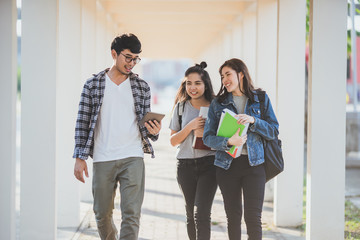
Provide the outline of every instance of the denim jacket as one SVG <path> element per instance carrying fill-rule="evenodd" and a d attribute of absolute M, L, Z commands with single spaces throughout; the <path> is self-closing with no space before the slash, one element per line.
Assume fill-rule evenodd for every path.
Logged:
<path fill-rule="evenodd" d="M 277 137 L 279 125 L 275 115 L 269 98 L 266 93 L 264 105 L 265 111 L 264 116 L 265 120 L 260 118 L 260 104 L 258 96 L 255 91 L 254 102 L 251 102 L 248 98 L 245 108 L 244 113 L 255 118 L 254 124 L 250 124 L 247 133 L 247 145 L 248 157 L 250 166 L 256 166 L 262 164 L 264 161 L 264 150 L 262 138 L 267 140 L 271 140 Z M 226 170 L 230 168 L 231 163 L 233 159 L 226 151 L 227 151 L 231 148 L 227 145 L 229 138 L 225 137 L 216 136 L 218 126 L 222 111 L 222 110 L 226 108 L 238 114 L 233 98 L 233 94 L 228 94 L 227 98 L 221 103 L 217 102 L 217 98 L 212 101 L 209 108 L 208 117 L 204 129 L 203 140 L 205 144 L 217 150 L 216 152 L 214 164 Z"/>

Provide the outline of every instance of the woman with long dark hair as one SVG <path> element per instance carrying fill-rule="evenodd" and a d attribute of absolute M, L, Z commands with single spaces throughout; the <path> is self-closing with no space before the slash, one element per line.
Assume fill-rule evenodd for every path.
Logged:
<path fill-rule="evenodd" d="M 221 78 L 221 88 L 215 99 L 211 103 L 208 114 L 208 119 L 206 123 L 203 138 L 205 144 L 216 150 L 215 160 L 216 170 L 216 177 L 223 197 L 225 210 L 228 222 L 228 234 L 230 240 L 237 240 L 241 239 L 241 220 L 243 211 L 249 239 L 254 240 L 262 240 L 262 235 L 261 218 L 266 178 L 263 164 L 264 162 L 264 149 L 262 139 L 272 140 L 278 135 L 278 123 L 273 110 L 269 97 L 265 94 L 264 107 L 265 105 L 264 119 L 260 118 L 260 107 L 259 94 L 260 89 L 255 89 L 246 66 L 244 62 L 239 59 L 234 58 L 227 61 L 220 67 L 219 71 Z M 241 124 L 249 124 L 247 135 L 239 136 L 239 130 L 231 138 L 216 136 L 221 114 L 224 109 L 228 109 L 236 113 L 237 122 Z M 234 158 L 225 151 L 229 151 L 232 146 L 243 146 L 241 156 Z M 242 197 L 244 200 L 244 212 L 242 206 Z"/>
<path fill-rule="evenodd" d="M 178 146 L 177 157 L 178 161 L 177 166 L 177 179 L 179 186 L 182 191 L 185 201 L 187 223 L 187 231 L 190 240 L 209 240 L 211 231 L 210 217 L 212 204 L 217 187 L 214 162 L 214 156 L 215 152 L 211 150 L 206 146 L 194 147 L 194 138 L 199 138 L 201 142 L 205 121 L 204 117 L 198 116 L 202 107 L 208 107 L 214 96 L 211 81 L 209 75 L 205 69 L 207 65 L 204 61 L 201 64 L 190 67 L 187 71 L 175 98 L 175 107 L 170 125 L 171 133 L 170 141 L 173 146 Z"/>

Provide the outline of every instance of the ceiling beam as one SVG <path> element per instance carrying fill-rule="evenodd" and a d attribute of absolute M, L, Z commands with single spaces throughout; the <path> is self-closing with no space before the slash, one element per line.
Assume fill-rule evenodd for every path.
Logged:
<path fill-rule="evenodd" d="M 234 2 L 227 4 L 222 3 L 224 2 L 215 2 L 208 4 L 201 3 L 196 1 L 188 2 L 185 4 L 182 2 L 145 2 L 141 4 L 132 1 L 120 2 L 116 1 L 116 2 L 110 1 L 112 2 L 102 2 L 102 5 L 107 12 L 118 14 L 130 14 L 134 15 L 147 14 L 160 14 L 169 15 L 186 14 L 190 15 L 195 14 L 235 14 L 240 11 L 244 11 L 245 4 L 242 2 Z"/>

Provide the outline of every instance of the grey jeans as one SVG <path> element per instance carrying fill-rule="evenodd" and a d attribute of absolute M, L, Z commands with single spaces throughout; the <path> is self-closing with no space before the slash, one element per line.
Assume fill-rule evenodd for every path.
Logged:
<path fill-rule="evenodd" d="M 93 180 L 92 189 L 94 200 L 93 208 L 95 215 L 99 234 L 102 240 L 113 240 L 117 239 L 117 230 L 112 217 L 114 206 L 114 201 L 115 193 L 118 183 L 120 184 L 120 195 L 121 201 L 120 205 L 122 216 L 120 235 L 120 240 L 137 240 L 138 238 L 139 227 L 141 207 L 144 196 L 144 176 L 145 174 L 143 158 L 137 157 L 132 157 L 128 158 L 106 162 L 98 162 L 93 164 Z"/>

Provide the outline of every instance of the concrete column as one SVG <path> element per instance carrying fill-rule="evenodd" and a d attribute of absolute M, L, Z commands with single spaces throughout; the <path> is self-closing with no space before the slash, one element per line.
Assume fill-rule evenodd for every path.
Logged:
<path fill-rule="evenodd" d="M 96 53 L 94 50 L 96 46 L 96 0 L 82 0 L 81 17 L 81 74 L 80 89 L 82 89 L 83 84 L 95 71 L 95 67 L 96 67 L 95 63 Z"/>
<path fill-rule="evenodd" d="M 231 30 L 229 26 L 224 32 L 223 35 L 221 43 L 222 45 L 222 54 L 223 58 L 225 61 L 230 59 L 232 55 L 232 28 Z"/>
<path fill-rule="evenodd" d="M 74 147 L 74 132 L 80 92 L 79 87 L 81 80 L 81 46 L 80 42 L 81 30 L 81 0 L 63 0 L 59 2 L 59 11 L 58 60 L 58 80 L 56 86 L 56 138 L 57 178 L 58 222 L 57 227 L 71 227 L 76 229 L 80 223 L 79 216 L 80 206 L 79 187 L 78 182 L 74 176 L 74 162 L 72 159 L 72 154 Z"/>
<path fill-rule="evenodd" d="M 256 78 L 252 77 L 256 86 L 266 91 L 270 98 L 273 107 L 276 114 L 277 108 L 277 104 L 276 100 L 277 88 L 276 72 L 277 64 L 277 0 L 259 0 L 257 5 L 256 34 Z M 265 195 L 265 201 L 272 201 L 274 192 L 274 180 L 272 180 L 266 184 Z"/>
<path fill-rule="evenodd" d="M 56 238 L 56 214 L 57 210 L 56 201 L 56 96 L 58 45 L 58 0 L 33 0 L 22 2 L 22 85 L 21 158 L 21 192 L 20 239 L 28 239 L 47 240 Z"/>
<path fill-rule="evenodd" d="M 111 53 L 110 49 L 111 43 L 106 41 L 107 37 L 106 36 L 107 32 L 106 31 L 106 20 L 104 11 L 101 6 L 98 2 L 97 6 L 96 17 L 96 72 L 103 70 L 108 67 L 110 67 L 106 62 L 106 56 L 109 56 L 111 59 Z M 106 49 L 104 48 L 107 47 Z"/>
<path fill-rule="evenodd" d="M 225 60 L 222 56 L 221 58 L 222 54 L 223 47 L 220 42 L 220 40 L 217 40 L 203 53 L 197 61 L 197 62 L 206 61 L 208 65 L 207 70 L 211 79 L 213 88 L 214 89 L 214 93 L 217 94 L 220 88 L 221 84 L 220 76 L 218 71 L 220 66 L 224 63 Z"/>
<path fill-rule="evenodd" d="M 276 85 L 277 87 L 276 78 L 277 44 L 277 0 L 258 0 L 257 9 L 257 27 L 256 29 L 257 33 L 256 44 L 257 42 L 256 61 L 256 83 L 258 87 L 260 87 L 266 91 L 270 98 L 274 109 L 276 110 Z"/>
<path fill-rule="evenodd" d="M 242 57 L 242 23 L 239 21 L 233 25 L 232 36 L 231 44 L 232 42 L 232 51 L 230 55 L 230 58 L 237 58 L 241 59 Z"/>
<path fill-rule="evenodd" d="M 5 0 L 0 2 L 0 30 L 1 34 L 0 49 L 0 70 L 2 77 L 0 91 L 0 110 L 1 114 L 0 135 L 0 161 L 1 165 L 0 172 L 0 190 L 1 194 L 0 199 L 0 239 L 5 239 L 14 240 L 16 236 L 15 211 L 15 204 L 16 170 L 15 166 L 16 160 L 16 92 L 17 54 L 17 41 L 16 28 L 17 12 L 15 0 Z"/>
<path fill-rule="evenodd" d="M 306 4 L 305 0 L 279 0 L 278 5 L 278 56 L 277 77 L 278 81 L 277 88 L 277 117 L 280 124 L 280 137 L 284 143 L 283 148 L 283 155 L 285 159 L 285 171 L 275 179 L 274 198 L 274 221 L 277 226 L 296 226 L 302 224 L 303 200 L 304 136 L 304 114 L 305 92 L 305 61 L 304 57 L 305 49 L 305 28 Z"/>
<path fill-rule="evenodd" d="M 251 76 L 251 77 L 256 85 L 256 81 L 256 57 L 256 34 L 257 36 L 256 29 L 256 14 L 253 12 L 248 12 L 244 14 L 244 17 L 242 23 L 243 32 L 242 39 L 242 55 L 241 59 L 245 62 L 247 66 Z"/>
<path fill-rule="evenodd" d="M 112 39 L 113 40 L 119 33 L 114 32 L 115 24 L 109 13 L 108 12 L 106 19 L 106 37 L 104 46 L 105 62 L 106 66 L 109 67 L 113 64 L 113 60 L 111 56 L 111 51 L 110 51 Z M 141 37 L 140 40 L 141 42 Z M 122 34 L 121 32 L 120 34 Z M 134 34 L 136 34 L 135 32 Z"/>
<path fill-rule="evenodd" d="M 96 52 L 93 50 L 96 49 L 96 0 L 82 0 L 81 27 L 81 79 L 75 82 L 78 84 L 78 91 L 76 94 L 78 103 L 80 99 L 80 95 L 84 82 L 89 78 L 95 73 L 97 72 L 96 65 Z M 92 160 L 88 159 L 87 163 L 89 178 L 85 179 L 85 184 L 80 184 L 81 188 L 80 195 L 82 201 L 93 202 L 91 178 L 92 180 Z"/>
<path fill-rule="evenodd" d="M 308 137 L 307 190 L 306 239 L 319 240 L 335 240 L 344 238 L 344 203 L 345 181 L 345 132 L 346 116 L 345 107 L 346 85 L 346 43 L 347 1 L 310 0 L 310 35 L 309 39 L 310 55 L 308 91 Z"/>

